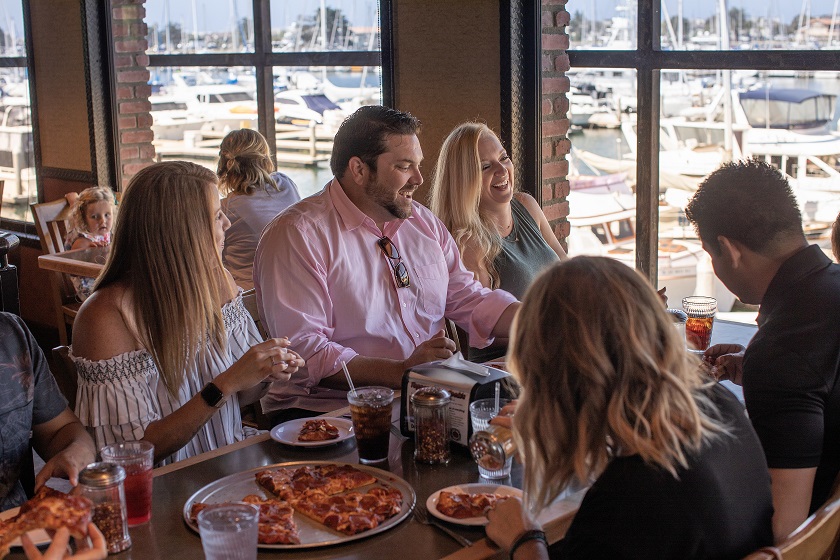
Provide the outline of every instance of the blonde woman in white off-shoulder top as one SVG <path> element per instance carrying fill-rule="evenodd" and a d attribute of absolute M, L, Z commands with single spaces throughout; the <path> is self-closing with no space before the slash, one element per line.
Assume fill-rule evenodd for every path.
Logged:
<path fill-rule="evenodd" d="M 185 162 L 163 162 L 141 170 L 132 180 L 122 196 L 121 219 L 114 231 L 110 256 L 90 298 L 83 305 L 74 323 L 72 355 L 79 372 L 76 412 L 100 446 L 116 441 L 143 439 L 155 444 L 155 463 L 164 465 L 243 439 L 239 407 L 259 399 L 273 380 L 285 381 L 304 363 L 297 354 L 288 349 L 289 339 L 277 338 L 262 342 L 256 326 L 241 302 L 241 293 L 221 263 L 224 233 L 230 223 L 220 209 L 215 175 L 204 167 Z"/>

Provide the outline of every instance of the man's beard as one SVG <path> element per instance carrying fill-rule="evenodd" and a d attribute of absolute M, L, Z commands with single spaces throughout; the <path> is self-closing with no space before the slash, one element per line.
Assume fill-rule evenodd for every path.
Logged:
<path fill-rule="evenodd" d="M 365 187 L 365 193 L 370 199 L 384 208 L 392 215 L 399 219 L 408 219 L 412 214 L 411 200 L 405 199 L 408 204 L 405 206 L 398 205 L 398 197 L 402 199 L 401 195 L 393 193 L 388 189 L 379 183 L 376 174 L 371 176 L 369 181 Z"/>

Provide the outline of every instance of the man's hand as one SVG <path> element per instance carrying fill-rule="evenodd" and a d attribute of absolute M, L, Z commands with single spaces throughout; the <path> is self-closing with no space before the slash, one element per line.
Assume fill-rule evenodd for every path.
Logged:
<path fill-rule="evenodd" d="M 96 459 L 87 446 L 74 442 L 55 455 L 48 461 L 37 475 L 35 481 L 35 488 L 38 489 L 42 486 L 52 477 L 67 478 L 74 487 L 78 484 L 78 475 L 81 470 Z"/>
<path fill-rule="evenodd" d="M 25 533 L 20 537 L 26 557 L 30 560 L 104 560 L 107 556 L 107 544 L 102 533 L 94 523 L 88 523 L 88 535 L 91 541 L 91 545 L 86 544 L 88 539 L 76 539 L 77 550 L 75 554 L 68 554 L 68 545 L 70 538 L 70 531 L 66 528 L 59 528 L 52 536 L 52 542 L 48 549 L 42 553 Z"/>
<path fill-rule="evenodd" d="M 744 346 L 737 344 L 718 344 L 711 347 L 704 352 L 704 360 L 712 365 L 712 373 L 718 381 L 725 380 L 729 380 L 738 385 L 742 385 Z"/>
<path fill-rule="evenodd" d="M 444 330 L 440 330 L 435 336 L 419 345 L 411 355 L 404 363 L 404 369 L 437 360 L 443 360 L 452 356 L 456 349 L 454 341 L 446 337 Z"/>

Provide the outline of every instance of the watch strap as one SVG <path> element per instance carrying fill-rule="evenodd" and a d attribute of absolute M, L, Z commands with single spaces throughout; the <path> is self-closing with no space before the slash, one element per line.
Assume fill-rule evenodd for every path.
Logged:
<path fill-rule="evenodd" d="M 514 555 L 518 548 L 527 542 L 533 540 L 541 541 L 548 549 L 548 545 L 545 533 L 541 530 L 533 529 L 532 530 L 528 530 L 521 534 L 513 543 L 511 547 L 509 556 L 511 560 L 514 560 Z"/>

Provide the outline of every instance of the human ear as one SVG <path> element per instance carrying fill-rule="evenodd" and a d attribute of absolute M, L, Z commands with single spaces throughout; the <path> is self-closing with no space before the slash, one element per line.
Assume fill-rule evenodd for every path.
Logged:
<path fill-rule="evenodd" d="M 354 182 L 360 185 L 366 183 L 368 172 L 369 174 L 369 169 L 366 163 L 361 160 L 357 155 L 350 158 L 348 165 L 348 170 Z"/>
<path fill-rule="evenodd" d="M 730 266 L 734 269 L 738 267 L 742 262 L 743 254 L 737 243 L 724 236 L 718 236 L 717 240 L 720 247 L 723 258 L 729 261 Z"/>

